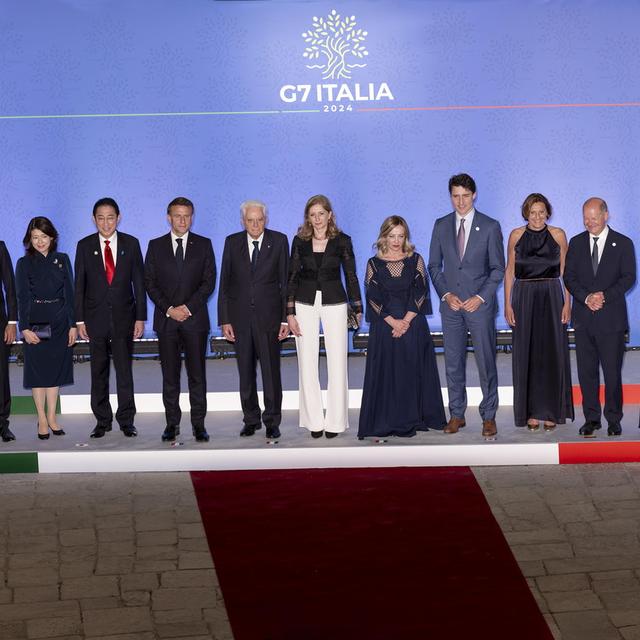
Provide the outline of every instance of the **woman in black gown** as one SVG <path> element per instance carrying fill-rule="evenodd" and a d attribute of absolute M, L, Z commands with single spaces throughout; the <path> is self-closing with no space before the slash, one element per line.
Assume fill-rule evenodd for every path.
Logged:
<path fill-rule="evenodd" d="M 538 430 L 542 421 L 545 431 L 553 430 L 556 424 L 564 424 L 567 419 L 574 420 L 569 353 L 566 328 L 571 311 L 569 294 L 561 281 L 567 249 L 566 235 L 562 229 L 546 225 L 553 209 L 544 194 L 533 193 L 526 198 L 522 206 L 522 214 L 527 224 L 511 231 L 508 244 L 508 258 L 504 281 L 506 321 L 513 327 L 513 351 L 512 355 L 515 425 L 521 427 L 527 425 L 530 431 Z"/>
<path fill-rule="evenodd" d="M 27 254 L 18 261 L 16 268 L 16 282 L 19 312 L 19 327 L 22 332 L 24 345 L 24 388 L 31 388 L 38 415 L 38 438 L 49 439 L 49 428 L 54 435 L 64 435 L 62 428 L 57 424 L 56 409 L 59 387 L 73 384 L 73 348 L 76 338 L 74 307 L 73 281 L 70 261 L 67 254 L 56 252 L 58 234 L 52 223 L 45 217 L 36 217 L 30 221 L 23 242 Z"/>
<path fill-rule="evenodd" d="M 369 259 L 366 272 L 366 315 L 370 328 L 358 437 L 414 436 L 420 430 L 443 429 L 446 422 L 440 383 L 432 339 L 425 315 L 432 313 L 424 260 L 414 249 L 407 224 L 401 216 L 390 216 L 383 222 L 377 242 L 377 255 Z"/>

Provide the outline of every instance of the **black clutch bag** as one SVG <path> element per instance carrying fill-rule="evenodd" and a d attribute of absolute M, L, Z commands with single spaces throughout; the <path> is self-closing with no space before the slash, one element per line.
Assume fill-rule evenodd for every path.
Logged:
<path fill-rule="evenodd" d="M 348 330 L 352 330 L 357 331 L 359 327 L 359 325 L 356 312 L 350 307 L 348 308 L 347 325 Z"/>
<path fill-rule="evenodd" d="M 51 325 L 49 324 L 35 324 L 30 326 L 30 330 L 35 333 L 37 337 L 41 340 L 47 340 L 51 338 L 52 334 Z"/>

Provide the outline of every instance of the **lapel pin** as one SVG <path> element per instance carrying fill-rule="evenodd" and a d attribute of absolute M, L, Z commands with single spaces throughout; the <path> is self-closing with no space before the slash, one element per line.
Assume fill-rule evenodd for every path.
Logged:
<path fill-rule="evenodd" d="M 98 251 L 94 251 L 94 255 L 98 256 L 96 255 L 98 255 Z"/>
<path fill-rule="evenodd" d="M 124 250 L 123 249 L 120 253 L 120 255 L 124 256 L 125 254 Z"/>
<path fill-rule="evenodd" d="M 479 227 L 475 227 L 475 231 L 480 231 L 480 228 Z"/>
<path fill-rule="evenodd" d="M 611 246 L 615 247 L 616 245 L 616 244 L 614 241 Z"/>
<path fill-rule="evenodd" d="M 57 258 L 56 257 L 53 261 L 53 264 L 57 264 L 58 262 Z"/>

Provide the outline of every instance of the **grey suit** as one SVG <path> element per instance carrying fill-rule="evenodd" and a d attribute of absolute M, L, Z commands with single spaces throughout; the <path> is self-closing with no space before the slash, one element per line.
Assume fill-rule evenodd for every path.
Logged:
<path fill-rule="evenodd" d="M 467 332 L 471 333 L 483 396 L 479 409 L 482 420 L 494 420 L 498 405 L 497 378 L 495 350 L 495 317 L 497 312 L 496 289 L 504 277 L 505 263 L 502 233 L 499 222 L 475 210 L 471 228 L 467 229 L 468 241 L 462 260 L 458 256 L 456 238 L 456 213 L 452 212 L 436 220 L 431 238 L 428 271 L 441 302 L 440 308 L 444 335 L 445 365 L 451 417 L 463 418 L 467 406 L 466 383 L 466 356 Z M 463 301 L 475 295 L 480 296 L 485 302 L 474 312 L 454 311 L 441 298 L 447 293 L 453 293 Z"/>

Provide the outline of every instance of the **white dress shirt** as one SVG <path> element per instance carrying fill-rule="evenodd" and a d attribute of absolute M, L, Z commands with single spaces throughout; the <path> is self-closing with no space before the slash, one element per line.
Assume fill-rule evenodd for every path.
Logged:
<path fill-rule="evenodd" d="M 114 265 L 115 266 L 117 262 L 117 248 L 118 244 L 117 235 L 117 231 L 112 234 L 111 238 L 104 238 L 100 233 L 99 235 L 103 264 L 106 270 L 105 253 L 105 247 L 106 249 L 105 240 L 108 240 L 110 243 L 110 248 L 112 253 Z"/>
<path fill-rule="evenodd" d="M 597 244 L 598 248 L 598 265 L 601 259 L 608 235 L 609 228 L 606 224 L 603 230 L 599 235 Z M 590 255 L 594 254 L 593 253 L 594 241 L 594 236 L 590 234 Z"/>
<path fill-rule="evenodd" d="M 258 242 L 258 251 L 262 250 L 261 249 L 262 243 L 264 236 L 264 232 L 256 239 L 252 238 L 248 232 L 247 235 L 247 239 L 249 251 L 249 257 L 250 261 L 253 251 L 254 247 L 253 242 L 256 241 Z"/>
<path fill-rule="evenodd" d="M 464 250 L 466 253 L 466 250 L 470 234 L 472 228 L 475 211 L 473 207 L 464 217 L 465 222 L 464 226 L 465 236 Z M 456 239 L 460 228 L 463 217 L 456 212 Z"/>
<path fill-rule="evenodd" d="M 175 255 L 179 244 L 175 241 L 181 237 L 176 235 L 172 230 L 171 232 L 172 248 L 175 257 Z M 183 240 L 182 244 L 183 252 L 183 258 L 185 258 L 189 232 L 188 231 L 180 238 Z"/>

